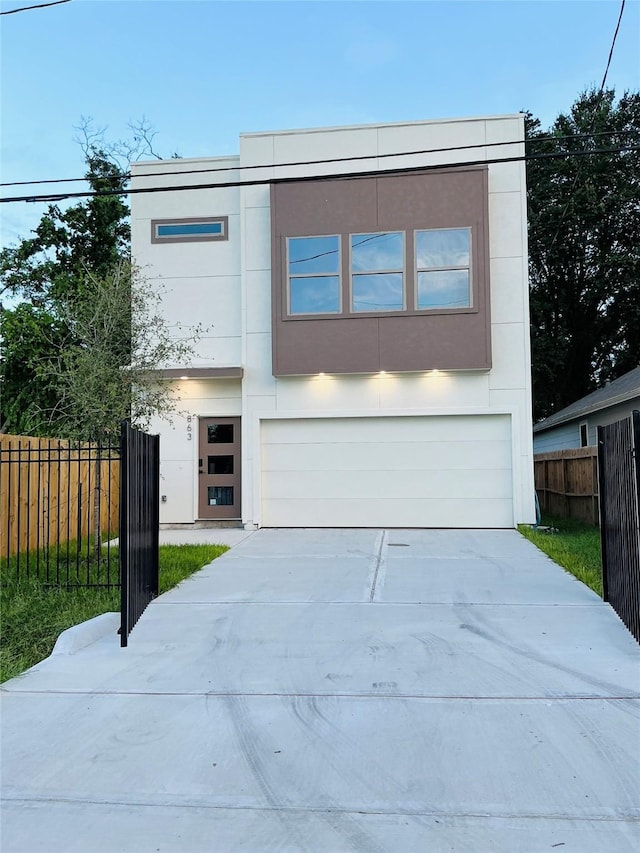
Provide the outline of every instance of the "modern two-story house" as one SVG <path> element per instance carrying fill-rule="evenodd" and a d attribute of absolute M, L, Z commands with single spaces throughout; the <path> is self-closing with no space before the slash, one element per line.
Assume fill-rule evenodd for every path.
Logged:
<path fill-rule="evenodd" d="M 175 384 L 183 412 L 170 423 L 158 419 L 152 427 L 161 434 L 161 523 L 232 519 L 250 526 L 511 527 L 534 520 L 525 184 L 523 116 L 509 116 L 248 134 L 240 136 L 239 156 L 140 163 L 133 166 L 133 189 L 144 191 L 132 195 L 132 252 L 146 279 L 158 284 L 167 321 L 207 327 L 191 363 L 166 365 L 164 380 Z"/>

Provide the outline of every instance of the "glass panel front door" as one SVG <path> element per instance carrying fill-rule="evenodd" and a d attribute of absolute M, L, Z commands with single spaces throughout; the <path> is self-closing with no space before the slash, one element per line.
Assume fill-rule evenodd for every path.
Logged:
<path fill-rule="evenodd" d="M 239 519 L 241 515 L 240 492 L 240 417 L 232 418 L 199 418 L 199 519 Z"/>

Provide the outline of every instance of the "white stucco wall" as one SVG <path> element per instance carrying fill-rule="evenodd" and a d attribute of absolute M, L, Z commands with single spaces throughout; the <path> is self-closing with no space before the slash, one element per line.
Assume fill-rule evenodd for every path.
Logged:
<path fill-rule="evenodd" d="M 163 313 L 176 338 L 183 337 L 186 330 L 199 324 L 203 331 L 191 366 L 238 366 L 241 362 L 242 342 L 240 260 L 242 241 L 240 227 L 240 194 L 237 188 L 206 188 L 133 195 L 132 200 L 132 253 L 143 277 L 162 292 Z M 132 164 L 133 187 L 142 188 L 163 185 L 170 187 L 193 187 L 214 182 L 239 180 L 238 157 L 223 158 L 187 159 Z M 156 244 L 150 242 L 151 220 L 156 219 L 181 218 L 219 215 L 229 216 L 229 239 L 224 241 Z"/>

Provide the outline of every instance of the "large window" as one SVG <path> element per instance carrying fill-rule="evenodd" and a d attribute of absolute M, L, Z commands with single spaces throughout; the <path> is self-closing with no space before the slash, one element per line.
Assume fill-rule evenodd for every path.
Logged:
<path fill-rule="evenodd" d="M 288 288 L 288 314 L 295 315 L 339 313 L 341 306 L 340 267 L 340 239 L 338 235 L 326 236 L 289 238 L 287 242 Z"/>
<path fill-rule="evenodd" d="M 400 232 L 351 235 L 350 241 L 351 275 L 351 311 L 356 312 L 387 311 L 401 311 L 405 307 L 404 284 L 404 234 Z"/>
<path fill-rule="evenodd" d="M 287 316 L 336 314 L 350 316 L 372 313 L 417 313 L 471 308 L 473 303 L 471 273 L 471 228 L 466 227 L 423 230 L 406 233 L 401 231 L 287 238 Z M 346 254 L 344 275 L 349 277 L 348 293 L 343 295 L 343 258 Z M 414 256 L 407 267 L 405 257 L 407 251 Z"/>
<path fill-rule="evenodd" d="M 425 230 L 415 232 L 416 275 L 416 309 L 466 308 L 471 306 L 471 284 L 470 271 L 471 233 L 469 228 Z"/>

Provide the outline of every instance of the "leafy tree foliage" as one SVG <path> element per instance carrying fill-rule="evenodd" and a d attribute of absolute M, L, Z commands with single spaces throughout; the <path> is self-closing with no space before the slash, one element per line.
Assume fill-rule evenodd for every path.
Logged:
<path fill-rule="evenodd" d="M 157 368 L 167 362 L 185 362 L 192 345 L 181 339 L 179 330 L 167 326 L 159 309 L 159 297 L 131 267 L 129 211 L 124 199 L 126 172 L 118 163 L 142 152 L 156 154 L 150 146 L 154 134 L 144 121 L 134 128 L 138 134 L 131 147 L 120 141 L 115 147 L 103 146 L 103 132 L 84 121 L 81 141 L 87 164 L 87 180 L 92 191 L 110 190 L 113 194 L 93 197 L 64 209 L 52 203 L 31 236 L 0 252 L 0 293 L 24 300 L 14 308 L 0 308 L 0 337 L 4 346 L 0 366 L 0 431 L 95 440 L 116 434 L 121 420 L 128 417 L 143 423 L 152 413 L 167 414 L 175 407 L 168 384 L 158 381 Z M 194 330 L 192 342 L 198 339 L 199 331 Z"/>
<path fill-rule="evenodd" d="M 59 389 L 53 368 L 58 364 L 61 351 L 78 343 L 71 328 L 62 320 L 61 309 L 65 301 L 79 298 L 87 274 L 103 276 L 129 254 L 129 210 L 121 194 L 109 196 L 97 196 L 63 210 L 55 204 L 50 205 L 31 237 L 24 239 L 16 246 L 3 249 L 0 255 L 0 294 L 24 300 L 14 308 L 0 308 L 0 334 L 3 346 L 3 356 L 0 366 L 1 393 L 0 398 L 0 428 L 3 432 L 64 436 L 65 430 L 59 405 Z M 123 190 L 126 176 L 105 150 L 93 148 L 86 152 L 88 184 L 92 190 Z"/>
<path fill-rule="evenodd" d="M 117 437 L 122 420 L 130 418 L 136 424 L 145 426 L 153 414 L 169 415 L 176 410 L 177 402 L 166 382 L 162 381 L 159 368 L 166 363 L 184 363 L 193 353 L 193 344 L 200 336 L 200 328 L 189 328 L 189 338 L 180 338 L 180 325 L 168 325 L 161 311 L 162 291 L 146 282 L 129 262 L 123 260 L 102 276 L 86 272 L 79 295 L 64 297 L 60 312 L 64 327 L 69 330 L 74 342 L 62 349 L 57 360 L 49 363 L 42 376 L 54 386 L 57 395 L 56 408 L 58 427 L 67 436 L 98 440 Z"/>
<path fill-rule="evenodd" d="M 98 275 L 104 275 L 129 253 L 130 230 L 128 220 L 129 210 L 121 194 L 105 196 L 96 196 L 62 211 L 59 206 L 51 204 L 37 227 L 33 237 L 22 240 L 17 246 L 4 249 L 0 255 L 0 270 L 1 292 L 30 299 L 36 304 L 54 307 L 59 299 L 77 292 L 84 272 L 88 270 Z M 124 191 L 126 176 L 105 150 L 93 149 L 87 155 L 87 180 L 91 191 Z"/>
<path fill-rule="evenodd" d="M 0 392 L 1 414 L 2 421 L 0 431 L 23 435 L 51 435 L 49 413 L 54 411 L 57 402 L 56 381 L 50 371 L 56 356 L 64 347 L 68 339 L 68 334 L 62 323 L 45 309 L 23 302 L 13 310 L 0 310 L 0 338 L 3 342 L 0 369 L 2 384 Z"/>
<path fill-rule="evenodd" d="M 638 365 L 640 358 L 640 151 L 625 152 L 528 161 L 528 200 L 531 328 L 535 419 L 545 417 Z M 527 115 L 527 149 L 532 153 L 580 151 L 591 148 L 616 148 L 640 142 L 640 93 L 625 93 L 616 103 L 614 90 L 595 91 L 583 92 L 567 114 L 560 114 L 548 131 L 543 131 L 537 118 Z M 560 138 L 585 133 L 605 134 L 590 140 Z M 548 134 L 555 138 L 545 141 L 537 141 Z"/>

